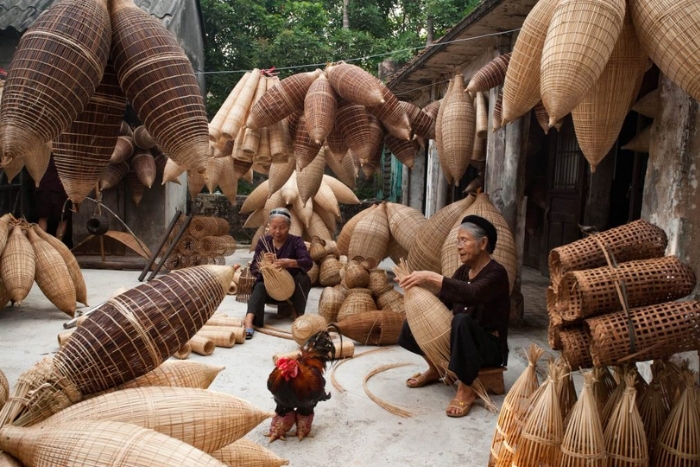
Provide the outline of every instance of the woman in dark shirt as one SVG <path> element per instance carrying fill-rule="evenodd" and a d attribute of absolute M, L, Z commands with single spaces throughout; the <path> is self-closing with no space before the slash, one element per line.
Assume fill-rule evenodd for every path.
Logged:
<path fill-rule="evenodd" d="M 432 271 L 415 271 L 404 278 L 398 284 L 405 289 L 419 285 L 440 289 L 439 298 L 454 314 L 451 331 L 451 356 L 448 368 L 459 378 L 457 394 L 447 407 L 446 414 L 451 417 L 461 417 L 466 415 L 477 396 L 471 387 L 480 368 L 505 365 L 508 353 L 507 336 L 510 303 L 508 278 L 504 267 L 491 258 L 497 239 L 497 231 L 489 221 L 478 216 L 468 216 L 463 219 L 456 239 L 461 265 L 450 279 Z M 439 380 L 441 376 L 436 366 L 427 358 L 428 370 L 409 378 L 406 383 L 411 388 L 421 387 Z M 399 339 L 399 345 L 415 353 L 423 354 L 406 321 Z"/>
<path fill-rule="evenodd" d="M 313 263 L 308 250 L 301 237 L 289 233 L 291 222 L 291 215 L 287 209 L 277 208 L 270 211 L 268 226 L 270 232 L 259 240 L 256 246 L 253 261 L 251 267 L 251 273 L 257 277 L 248 303 L 245 321 L 246 339 L 252 339 L 254 332 L 254 326 L 262 327 L 264 323 L 264 304 L 274 302 L 267 294 L 259 268 L 258 259 L 264 255 L 274 255 L 273 265 L 284 268 L 292 275 L 295 281 L 295 290 L 292 296 L 288 301 L 296 315 L 304 315 L 306 303 L 311 284 L 307 271 L 312 268 Z M 272 252 L 267 251 L 266 245 L 272 247 Z"/>

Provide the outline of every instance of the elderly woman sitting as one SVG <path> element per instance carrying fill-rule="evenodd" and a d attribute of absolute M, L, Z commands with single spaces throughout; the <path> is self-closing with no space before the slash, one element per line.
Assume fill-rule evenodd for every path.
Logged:
<path fill-rule="evenodd" d="M 295 290 L 291 298 L 287 301 L 295 315 L 304 315 L 307 299 L 311 284 L 307 272 L 313 265 L 309 252 L 301 237 L 289 233 L 291 222 L 291 214 L 286 208 L 277 208 L 270 211 L 268 223 L 269 232 L 263 237 L 259 239 L 255 249 L 254 258 L 250 269 L 256 280 L 249 300 L 245 319 L 246 339 L 252 339 L 254 332 L 254 326 L 262 327 L 264 323 L 264 307 L 266 303 L 277 303 L 267 294 L 264 284 L 262 275 L 259 270 L 258 259 L 263 255 L 269 255 L 274 256 L 274 265 L 287 269 L 295 281 Z M 265 247 L 272 247 L 272 252 Z"/>
<path fill-rule="evenodd" d="M 464 417 L 477 397 L 471 386 L 481 367 L 500 366 L 506 364 L 508 352 L 507 337 L 510 305 L 508 276 L 503 266 L 491 258 L 497 239 L 497 229 L 487 220 L 478 216 L 468 216 L 463 219 L 457 238 L 457 247 L 462 264 L 450 279 L 432 271 L 416 271 L 403 278 L 398 284 L 405 289 L 418 285 L 427 285 L 440 289 L 439 298 L 453 313 L 451 332 L 451 356 L 448 367 L 458 378 L 457 394 L 447 407 L 446 414 L 450 417 Z M 434 363 L 425 357 L 406 322 L 399 338 L 399 345 L 410 351 L 424 356 L 429 366 L 425 373 L 415 375 L 406 381 L 407 387 L 418 388 L 438 381 L 441 375 Z"/>

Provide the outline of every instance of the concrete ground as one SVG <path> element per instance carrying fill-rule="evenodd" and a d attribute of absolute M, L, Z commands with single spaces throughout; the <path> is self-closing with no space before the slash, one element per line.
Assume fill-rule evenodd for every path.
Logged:
<path fill-rule="evenodd" d="M 332 398 L 317 407 L 312 437 L 299 442 L 295 437 L 269 444 L 265 436 L 270 422 L 264 422 L 246 436 L 252 440 L 268 447 L 278 455 L 290 460 L 290 465 L 310 467 L 334 465 L 351 466 L 381 465 L 386 466 L 486 466 L 497 416 L 477 403 L 466 418 L 452 419 L 445 416 L 445 409 L 456 389 L 443 385 L 434 385 L 418 389 L 406 388 L 404 381 L 414 373 L 424 369 L 423 359 L 395 346 L 347 361 L 337 368 L 336 379 L 345 390 L 339 393 L 328 380 L 327 389 L 332 392 Z M 68 318 L 52 306 L 36 285 L 21 306 L 0 310 L 0 367 L 12 385 L 20 374 L 41 358 L 58 350 L 56 336 Z M 273 368 L 272 354 L 296 349 L 293 341 L 258 333 L 252 340 L 230 349 L 217 348 L 213 355 L 205 357 L 192 354 L 191 359 L 225 367 L 209 389 L 236 395 L 264 409 L 273 411 L 274 403 L 266 387 L 267 376 Z M 510 387 L 527 365 L 523 350 L 533 341 L 547 350 L 545 296 L 546 279 L 536 271 L 525 268 L 522 289 L 525 299 L 525 325 L 511 330 L 509 339 L 511 354 L 508 370 L 505 374 L 506 388 Z M 119 287 L 138 286 L 138 271 L 83 270 L 90 304 L 96 305 L 105 300 Z M 407 365 L 378 374 L 368 382 L 368 388 L 377 396 L 412 413 L 411 417 L 403 418 L 386 411 L 370 400 L 363 390 L 363 379 L 373 368 L 390 363 L 405 363 Z M 232 316 L 243 318 L 246 307 L 228 295 L 218 309 Z M 275 308 L 270 308 L 266 323 L 289 331 L 292 320 L 275 320 Z M 226 261 L 230 264 L 243 264 L 253 257 L 247 250 L 240 250 Z M 316 313 L 322 288 L 312 288 L 307 313 Z M 355 355 L 375 348 L 356 344 Z M 504 396 L 492 397 L 498 406 L 502 404 Z M 390 269 L 393 263 L 389 260 L 379 267 Z"/>

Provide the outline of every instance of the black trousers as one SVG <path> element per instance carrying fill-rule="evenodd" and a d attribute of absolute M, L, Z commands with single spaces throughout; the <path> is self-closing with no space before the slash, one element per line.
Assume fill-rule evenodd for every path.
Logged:
<path fill-rule="evenodd" d="M 265 304 L 283 304 L 288 302 L 280 302 L 271 298 L 267 293 L 263 281 L 255 283 L 250 297 L 247 304 L 247 313 L 252 313 L 254 316 L 253 325 L 261 328 L 264 324 L 264 310 Z M 298 315 L 304 314 L 311 283 L 309 276 L 305 273 L 299 273 L 294 277 L 295 285 L 295 290 L 289 301 Z"/>
<path fill-rule="evenodd" d="M 481 367 L 496 367 L 501 366 L 503 359 L 501 355 L 500 344 L 498 337 L 485 331 L 471 316 L 461 313 L 453 316 L 451 331 L 451 354 L 448 369 L 455 373 L 462 384 L 471 385 L 476 378 Z M 424 353 L 416 341 L 406 320 L 400 334 L 398 344 L 402 347 L 414 353 L 424 356 Z"/>

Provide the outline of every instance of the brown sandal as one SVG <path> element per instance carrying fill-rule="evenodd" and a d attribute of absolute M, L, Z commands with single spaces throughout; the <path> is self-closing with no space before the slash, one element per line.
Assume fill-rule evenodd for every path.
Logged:
<path fill-rule="evenodd" d="M 446 412 L 446 416 L 453 418 L 458 418 L 466 416 L 468 414 L 473 403 L 467 403 L 456 398 L 454 398 L 447 407 Z M 458 409 L 454 412 L 450 412 L 450 409 Z"/>
<path fill-rule="evenodd" d="M 406 380 L 406 386 L 410 388 L 419 388 L 439 382 L 439 378 L 433 379 L 421 378 L 423 375 L 423 373 L 417 373 L 412 376 Z M 411 381 L 415 381 L 415 383 L 411 383 Z"/>

